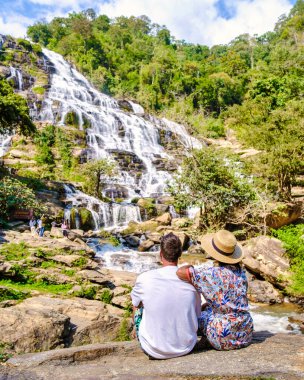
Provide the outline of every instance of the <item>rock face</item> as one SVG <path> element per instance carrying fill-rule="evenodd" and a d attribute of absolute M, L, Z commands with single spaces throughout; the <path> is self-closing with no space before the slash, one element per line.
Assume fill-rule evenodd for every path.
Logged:
<path fill-rule="evenodd" d="M 256 279 L 253 275 L 247 272 L 248 286 L 248 293 L 247 293 L 249 301 L 256 303 L 267 303 L 269 304 L 282 303 L 284 299 L 283 295 L 270 283 L 268 281 L 264 281 Z"/>
<path fill-rule="evenodd" d="M 121 320 L 116 314 L 115 316 L 108 313 L 106 306 L 103 302 L 77 298 L 71 299 L 65 299 L 53 298 L 45 296 L 40 296 L 27 299 L 15 306 L 0 309 L 0 341 L 13 349 L 16 353 L 22 353 L 46 350 L 62 347 L 74 346 L 113 340 L 117 335 Z"/>
<path fill-rule="evenodd" d="M 301 217 L 302 207 L 302 202 L 298 202 L 294 203 L 290 203 L 286 204 L 285 203 L 277 205 L 275 207 L 266 217 L 266 223 L 269 228 L 279 228 L 285 225 L 287 225 L 297 220 Z"/>
<path fill-rule="evenodd" d="M 260 236 L 249 240 L 244 247 L 244 257 L 243 262 L 247 269 L 251 272 L 270 282 L 272 284 L 281 289 L 285 287 L 288 283 L 286 278 L 289 276 L 289 263 L 286 257 L 284 257 L 285 251 L 280 240 L 264 236 Z"/>
<path fill-rule="evenodd" d="M 278 335 L 254 333 L 253 344 L 246 348 L 232 351 L 198 350 L 188 355 L 168 360 L 149 360 L 136 342 L 123 342 L 85 346 L 40 353 L 23 355 L 9 360 L 7 365 L 0 370 L 0 376 L 7 380 L 24 380 L 33 379 L 46 380 L 50 379 L 63 380 L 104 379 L 129 379 L 146 380 L 151 379 L 159 380 L 163 379 L 172 380 L 199 379 L 203 380 L 220 379 L 234 380 L 249 379 L 300 380 L 304 378 L 304 368 L 303 357 L 304 337 L 285 334 Z"/>

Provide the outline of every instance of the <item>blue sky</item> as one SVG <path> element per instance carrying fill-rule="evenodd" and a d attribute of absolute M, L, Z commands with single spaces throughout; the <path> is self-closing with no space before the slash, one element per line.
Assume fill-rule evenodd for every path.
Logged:
<path fill-rule="evenodd" d="M 64 16 L 73 11 L 77 12 L 92 7 L 97 13 L 106 14 L 111 18 L 122 15 L 129 16 L 147 15 L 152 21 L 162 25 L 166 25 L 175 37 L 190 42 L 204 44 L 211 46 L 215 44 L 227 43 L 240 34 L 246 33 L 259 35 L 273 29 L 275 23 L 280 15 L 288 13 L 297 0 L 93 0 L 0 0 L 0 34 L 11 34 L 18 37 L 24 37 L 26 33 L 26 27 L 41 19 L 45 19 L 49 21 L 55 16 Z"/>

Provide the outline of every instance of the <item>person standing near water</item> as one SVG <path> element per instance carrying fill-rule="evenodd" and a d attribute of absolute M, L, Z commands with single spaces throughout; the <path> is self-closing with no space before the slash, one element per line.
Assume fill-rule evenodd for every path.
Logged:
<path fill-rule="evenodd" d="M 144 352 L 150 357 L 158 359 L 168 359 L 188 354 L 194 347 L 197 341 L 198 317 L 200 314 L 200 297 L 193 286 L 178 279 L 176 273 L 178 260 L 182 253 L 182 248 L 180 239 L 171 232 L 161 239 L 161 246 L 160 255 L 163 266 L 162 268 L 145 272 L 139 275 L 135 285 L 131 293 L 134 313 L 134 325 L 137 337 Z"/>
<path fill-rule="evenodd" d="M 43 214 L 37 221 L 37 232 L 39 235 L 39 237 L 43 237 L 45 229 L 45 218 Z"/>
<path fill-rule="evenodd" d="M 34 217 L 34 216 L 30 219 L 29 224 L 29 225 L 31 232 L 32 237 L 34 237 L 36 233 L 36 221 Z"/>
<path fill-rule="evenodd" d="M 63 220 L 61 226 L 62 233 L 64 237 L 68 237 L 68 222 L 65 220 Z"/>

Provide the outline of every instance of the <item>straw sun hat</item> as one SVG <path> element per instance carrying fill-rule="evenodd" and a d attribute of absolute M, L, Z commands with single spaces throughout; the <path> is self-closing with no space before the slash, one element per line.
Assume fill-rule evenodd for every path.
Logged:
<path fill-rule="evenodd" d="M 211 234 L 207 234 L 200 239 L 201 245 L 204 250 L 213 258 L 223 263 L 231 264 L 235 264 L 241 261 L 243 257 L 242 249 L 237 243 L 235 236 L 230 232 L 226 230 L 220 230 L 215 233 Z"/>

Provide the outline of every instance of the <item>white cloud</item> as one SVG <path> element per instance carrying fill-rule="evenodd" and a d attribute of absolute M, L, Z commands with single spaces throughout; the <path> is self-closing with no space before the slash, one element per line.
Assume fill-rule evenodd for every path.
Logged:
<path fill-rule="evenodd" d="M 15 37 L 24 37 L 26 36 L 26 32 L 27 26 L 34 22 L 30 19 L 26 17 L 20 15 L 16 15 L 12 14 L 13 15 L 6 16 L 5 19 L 1 16 L 0 17 L 0 33 L 6 35 L 11 35 Z"/>
<path fill-rule="evenodd" d="M 154 22 L 167 27 L 176 38 L 185 40 L 189 42 L 204 44 L 211 46 L 217 44 L 224 44 L 229 42 L 240 34 L 246 33 L 259 35 L 273 29 L 278 17 L 284 13 L 288 13 L 291 8 L 290 0 L 224 0 L 226 7 L 234 10 L 234 16 L 228 20 L 220 16 L 216 7 L 217 0 L 106 0 L 63 0 L 59 0 L 55 5 L 54 0 L 27 0 L 31 5 L 31 9 L 39 5 L 39 11 L 32 13 L 32 18 L 28 18 L 18 14 L 5 15 L 5 18 L 0 16 L 0 33 L 22 36 L 26 35 L 26 27 L 43 18 L 49 21 L 56 16 L 65 16 L 68 12 L 77 11 L 93 7 L 98 13 L 106 14 L 110 17 L 124 16 L 135 16 L 146 15 Z"/>
<path fill-rule="evenodd" d="M 215 44 L 222 44 L 227 43 L 239 35 L 244 33 L 255 34 L 259 35 L 274 28 L 275 23 L 280 15 L 289 11 L 291 7 L 289 0 L 230 0 L 234 7 L 235 11 L 234 17 L 228 20 L 218 15 L 216 8 L 216 0 L 131 0 L 114 0 L 109 3 L 105 4 L 99 6 L 99 11 L 111 17 L 123 15 L 128 16 L 132 15 L 137 16 L 145 14 L 154 22 L 166 25 L 175 37 L 179 39 L 183 39 L 189 42 L 204 44 L 211 46 Z M 229 5 L 229 1 L 225 3 Z"/>

